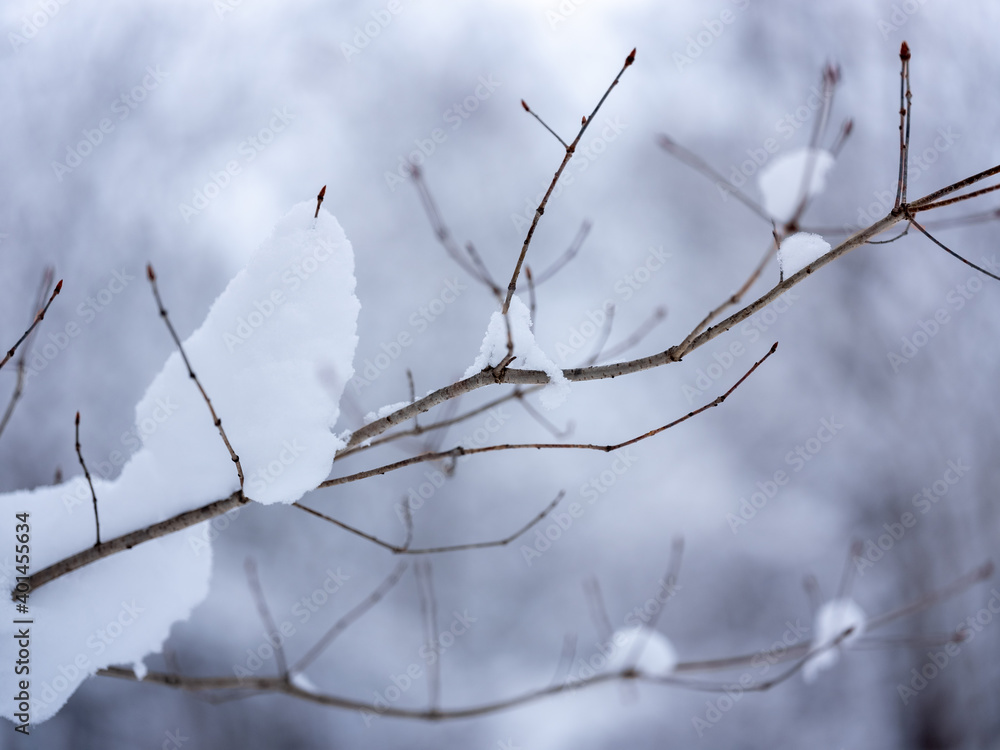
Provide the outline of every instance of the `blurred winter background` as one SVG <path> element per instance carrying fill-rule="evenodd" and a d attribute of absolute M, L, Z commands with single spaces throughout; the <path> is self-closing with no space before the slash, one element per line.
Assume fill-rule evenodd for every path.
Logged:
<path fill-rule="evenodd" d="M 456 379 L 474 359 L 495 302 L 444 255 L 401 165 L 421 147 L 425 178 L 458 242 L 471 241 L 505 285 L 534 205 L 562 157 L 561 147 L 519 105 L 522 98 L 568 140 L 635 45 L 638 58 L 606 103 L 568 170 L 572 180 L 546 210 L 528 260 L 537 272 L 560 256 L 586 219 L 594 225 L 577 259 L 538 289 L 537 339 L 561 366 L 586 360 L 598 340 L 590 322 L 608 299 L 616 303 L 612 347 L 665 305 L 669 317 L 629 354 L 663 351 L 741 284 L 770 241 L 770 226 L 656 146 L 665 132 L 729 176 L 753 173 L 769 138 L 784 152 L 809 142 L 812 91 L 829 61 L 843 70 L 827 144 L 845 117 L 855 129 L 804 224 L 829 229 L 853 226 L 888 209 L 881 197 L 896 187 L 899 42 L 913 49 L 913 198 L 997 163 L 998 6 L 990 2 L 723 0 L 708 2 L 355 2 L 195 0 L 89 4 L 10 0 L 1 9 L 0 333 L 9 344 L 23 329 L 46 264 L 66 283 L 30 352 L 37 369 L 0 444 L 0 491 L 37 486 L 77 472 L 71 421 L 80 409 L 91 469 L 114 477 L 113 452 L 127 453 L 134 406 L 172 349 L 141 271 L 153 262 L 174 324 L 185 337 L 280 216 L 327 184 L 326 203 L 354 245 L 361 305 L 356 370 L 373 381 L 349 386 L 343 427 L 356 426 L 364 413 L 407 398 L 407 367 L 420 394 Z M 914 601 L 981 563 L 997 549 L 997 342 L 1000 287 L 912 233 L 894 244 L 860 248 L 800 285 L 784 311 L 763 313 L 676 364 L 625 378 L 574 386 L 568 402 L 545 417 L 580 441 L 617 442 L 664 423 L 721 394 L 777 339 L 780 350 L 724 406 L 630 449 L 627 460 L 595 453 L 523 452 L 466 458 L 414 515 L 417 546 L 495 539 L 521 526 L 562 490 L 584 510 L 544 553 L 527 561 L 521 545 L 435 557 L 433 567 L 441 631 L 459 614 L 473 622 L 442 654 L 442 706 L 466 707 L 551 683 L 567 634 L 576 635 L 575 659 L 591 660 L 604 634 L 590 613 L 582 583 L 598 580 L 612 628 L 658 593 L 675 534 L 687 541 L 680 585 L 656 623 L 686 661 L 766 649 L 813 614 L 801 580 L 814 573 L 824 599 L 839 587 L 851 539 L 874 543 L 908 511 L 916 521 L 853 581 L 851 595 L 870 616 Z M 4 726 L 0 745 L 57 748 L 378 747 L 559 748 L 566 747 L 927 748 L 992 746 L 999 731 L 1000 631 L 988 582 L 881 631 L 806 687 L 799 676 L 769 692 L 730 699 L 666 687 L 605 685 L 477 719 L 432 723 L 374 717 L 268 695 L 218 703 L 166 688 L 94 677 L 26 742 Z M 211 596 L 170 638 L 173 661 L 151 656 L 150 668 L 228 676 L 265 642 L 242 566 L 253 555 L 276 620 L 296 627 L 285 648 L 296 659 L 337 618 L 364 598 L 397 562 L 391 554 L 291 508 L 252 506 L 217 537 Z M 330 694 L 425 708 L 427 677 L 393 692 L 410 666 L 427 673 L 418 593 L 411 570 L 385 600 L 334 644 L 308 675 Z M 404 537 L 395 506 L 442 468 L 427 464 L 306 497 L 311 505 L 395 542 Z M 516 401 L 452 428 L 442 445 L 553 439 Z M 981 223 L 940 231 L 942 239 L 975 262 L 994 259 L 996 224 Z M 941 648 L 922 641 L 964 624 L 975 634 L 924 684 L 914 678 Z M 424 448 L 411 440 L 345 460 L 335 475 L 394 460 Z M 741 526 L 726 517 L 783 470 L 789 479 Z M 322 587 L 332 571 L 343 584 L 305 623 L 295 604 Z M 493 388 L 461 400 L 464 411 L 500 394 Z M 766 676 L 756 667 L 720 676 L 727 682 Z M 772 262 L 750 298 L 778 280 Z M 995 207 L 989 196 L 951 216 Z M 15 375 L 6 367 L 0 381 L 5 400 Z M 759 200 L 754 173 L 745 188 Z"/>

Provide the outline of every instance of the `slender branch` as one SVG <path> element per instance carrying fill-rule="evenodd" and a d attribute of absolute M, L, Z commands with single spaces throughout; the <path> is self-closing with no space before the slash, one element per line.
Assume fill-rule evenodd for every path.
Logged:
<path fill-rule="evenodd" d="M 474 279 L 487 286 L 492 286 L 492 281 L 484 277 L 476 267 L 465 256 L 459 248 L 446 224 L 443 219 L 429 188 L 424 180 L 422 170 L 417 166 L 411 163 L 410 172 L 419 194 L 423 207 L 437 239 L 451 259 Z"/>
<path fill-rule="evenodd" d="M 958 181 L 925 196 L 907 205 L 911 212 L 922 210 L 925 205 L 932 203 L 945 196 L 1000 173 L 1000 164 L 986 170 Z"/>
<path fill-rule="evenodd" d="M 28 335 L 22 339 L 24 346 L 17 360 L 17 371 L 16 382 L 7 406 L 0 421 L 0 435 L 2 435 L 7 426 L 17 404 L 22 396 L 26 378 L 27 362 L 26 350 L 33 338 L 33 332 L 29 330 Z M 36 298 L 31 309 L 32 321 L 36 320 L 38 310 L 42 309 L 46 298 L 49 294 L 54 275 L 54 268 L 50 266 L 44 269 Z"/>
<path fill-rule="evenodd" d="M 565 156 L 556 171 L 548 188 L 536 209 L 523 244 L 510 281 L 508 285 L 506 297 L 502 306 L 502 312 L 506 314 L 515 291 L 518 278 L 537 225 L 544 211 L 550 197 L 562 173 L 575 152 L 577 146 L 589 125 L 627 68 L 631 66 L 635 59 L 636 50 L 634 48 L 626 58 L 622 68 L 595 107 L 590 116 L 584 118 L 580 129 L 574 140 L 566 148 Z"/>
<path fill-rule="evenodd" d="M 797 231 L 798 225 L 810 202 L 811 196 L 811 186 L 819 154 L 818 147 L 820 139 L 825 131 L 832 105 L 835 91 L 840 78 L 840 69 L 829 63 L 823 70 L 821 84 L 822 90 L 820 111 L 814 121 L 813 129 L 810 138 L 806 161 L 799 187 L 798 198 L 794 212 L 788 220 L 783 223 L 784 234 Z"/>
<path fill-rule="evenodd" d="M 932 235 L 911 216 L 909 222 L 936 245 L 957 259 L 976 270 L 993 279 L 1000 281 L 1000 276 L 993 273 L 968 260 L 952 250 L 938 240 Z"/>
<path fill-rule="evenodd" d="M 521 103 L 524 110 L 530 114 L 551 134 L 557 139 L 564 148 L 569 149 L 569 145 L 536 113 L 532 111 L 524 100 L 522 98 Z"/>
<path fill-rule="evenodd" d="M 560 429 L 550 420 L 535 408 L 525 396 L 525 391 L 518 389 L 516 391 L 518 401 L 527 414 L 554 437 L 561 438 L 568 436 L 573 430 L 574 423 L 570 421 L 565 429 Z"/>
<path fill-rule="evenodd" d="M 508 698 L 462 708 L 444 709 L 412 709 L 391 705 L 381 705 L 349 698 L 306 691 L 283 679 L 270 677 L 243 678 L 233 677 L 193 677 L 149 671 L 143 679 L 143 683 L 153 683 L 195 692 L 237 689 L 257 692 L 280 693 L 321 705 L 390 717 L 429 720 L 460 719 L 492 714 L 534 702 L 541 699 L 606 683 L 628 680 L 707 692 L 723 692 L 729 683 L 719 684 L 693 680 L 676 675 L 693 672 L 735 668 L 754 664 L 756 660 L 766 658 L 771 661 L 797 659 L 794 665 L 772 679 L 743 686 L 743 691 L 754 692 L 766 691 L 785 681 L 802 669 L 808 660 L 825 651 L 837 648 L 855 631 L 850 627 L 826 644 L 812 649 L 809 642 L 792 643 L 781 652 L 759 651 L 752 654 L 718 659 L 678 663 L 671 675 L 652 675 L 628 668 L 618 671 L 601 673 L 579 681 L 565 681 L 521 693 Z M 982 579 L 986 565 L 932 595 L 935 601 L 956 594 Z M 867 620 L 866 631 L 874 630 L 899 617 L 913 613 L 929 605 L 926 597 L 914 605 Z M 138 680 L 131 668 L 111 667 L 97 671 L 99 675 L 134 681 Z"/>
<path fill-rule="evenodd" d="M 720 405 L 767 359 L 776 351 L 778 345 L 776 341 L 767 353 L 759 360 L 727 391 L 712 401 L 667 424 L 661 426 L 635 437 L 616 444 L 605 445 L 576 443 L 540 443 L 506 444 L 469 448 L 459 446 L 446 451 L 425 453 L 375 468 L 324 481 L 318 488 L 333 487 L 388 473 L 412 465 L 429 461 L 506 450 L 531 449 L 554 449 L 591 450 L 606 452 L 612 452 L 654 436 L 683 422 L 709 409 Z"/>
<path fill-rule="evenodd" d="M 772 219 L 765 209 L 731 184 L 727 178 L 713 168 L 699 156 L 664 134 L 660 134 L 657 141 L 661 148 L 685 164 L 714 182 L 716 186 L 726 191 L 750 209 L 755 214 L 769 223 Z"/>
<path fill-rule="evenodd" d="M 638 327 L 625 339 L 603 353 L 599 361 L 607 361 L 613 359 L 632 348 L 642 341 L 655 327 L 667 317 L 667 308 L 663 306 L 655 308 L 651 316 Z"/>
<path fill-rule="evenodd" d="M 99 547 L 101 543 L 100 538 L 100 529 L 97 499 L 92 480 L 82 454 L 79 432 L 80 420 L 80 414 L 78 410 L 75 419 L 75 448 L 78 458 L 91 492 L 94 510 L 96 533 L 96 538 L 95 547 Z"/>
<path fill-rule="evenodd" d="M 241 490 L 228 497 L 122 536 L 64 559 L 32 575 L 28 584 L 34 588 L 86 565 L 141 543 L 210 519 L 248 502 Z M 497 383 L 542 385 L 548 383 L 548 376 L 542 371 L 508 369 L 505 361 L 496 367 L 486 369 L 468 378 L 454 383 L 355 431 L 338 457 L 394 426 L 402 423 L 440 404 L 482 387 Z M 903 215 L 890 213 L 867 228 L 853 235 L 829 252 L 778 284 L 760 298 L 704 332 L 692 341 L 687 351 L 693 351 L 749 317 L 820 268 L 903 220 Z M 680 360 L 675 347 L 655 355 L 625 362 L 565 370 L 564 375 L 571 381 L 599 380 L 637 372 Z M 369 472 L 369 476 L 400 467 L 391 466 Z M 467 449 L 458 449 L 445 455 L 449 457 L 460 455 Z M 336 484 L 344 480 L 331 480 Z M 411 459 L 406 465 L 417 462 Z M 984 172 L 979 177 L 990 176 Z"/>
<path fill-rule="evenodd" d="M 160 316 L 164 321 L 173 340 L 179 351 L 188 373 L 190 379 L 194 381 L 206 404 L 211 414 L 214 424 L 218 430 L 236 468 L 241 492 L 244 486 L 244 473 L 238 456 L 235 452 L 228 438 L 222 425 L 222 421 L 216 413 L 209 397 L 192 368 L 179 337 L 171 323 L 166 310 L 163 305 L 158 289 L 156 278 L 152 265 L 147 264 L 147 277 L 150 283 Z"/>
<path fill-rule="evenodd" d="M 924 204 L 917 208 L 911 208 L 912 212 L 930 210 L 960 202 L 992 192 L 1000 189 L 1000 184 L 988 187 L 966 194 L 952 198 L 928 204 Z M 995 218 L 995 212 L 990 212 L 994 214 L 993 218 Z"/>
<path fill-rule="evenodd" d="M 536 275 L 534 281 L 536 286 L 541 284 L 551 278 L 570 262 L 579 252 L 582 247 L 582 245 L 589 233 L 592 225 L 589 221 L 584 221 L 574 238 L 565 252 L 561 255 L 550 265 L 540 273 Z"/>
<path fill-rule="evenodd" d="M 438 631 L 437 620 L 437 598 L 434 590 L 432 564 L 428 558 L 417 562 L 415 570 L 418 588 L 420 594 L 422 618 L 425 626 L 426 644 L 431 650 L 433 655 L 428 672 L 428 682 L 429 708 L 430 712 L 435 713 L 440 702 L 440 649 L 437 635 Z"/>
<path fill-rule="evenodd" d="M 411 549 L 410 544 L 412 537 L 412 520 L 407 525 L 407 536 L 402 545 L 394 545 L 313 509 L 296 502 L 293 506 L 367 540 L 396 554 L 417 555 L 435 554 L 505 546 L 514 541 L 528 531 L 552 512 L 565 495 L 565 491 L 560 491 L 556 498 L 531 520 L 515 532 L 501 539 L 483 542 L 467 543 L 454 545 Z M 403 502 L 405 511 L 409 515 L 408 500 Z"/>
<path fill-rule="evenodd" d="M 56 285 L 50 297 L 42 309 L 38 311 L 30 325 L 22 335 L 7 352 L 4 358 L 0 362 L 1 369 L 13 356 L 20 345 L 25 341 L 35 328 L 43 319 L 54 299 L 61 291 L 63 282 L 61 279 Z"/>
<path fill-rule="evenodd" d="M 62 576 L 117 553 L 122 552 L 143 543 L 190 527 L 209 520 L 245 504 L 250 501 L 238 490 L 228 497 L 178 515 L 166 520 L 123 535 L 77 553 L 32 574 L 28 580 L 29 590 L 34 590 Z"/>
<path fill-rule="evenodd" d="M 249 587 L 253 596 L 258 613 L 265 628 L 268 638 L 274 638 L 274 652 L 279 675 L 285 679 L 289 679 L 289 672 L 284 651 L 282 640 L 278 635 L 278 629 L 266 601 L 265 595 L 259 579 L 256 563 L 253 558 L 248 556 L 245 561 L 244 566 Z"/>
<path fill-rule="evenodd" d="M 780 240 L 775 236 L 774 240 L 768 247 L 758 264 L 738 290 L 714 309 L 709 312 L 705 317 L 689 334 L 678 347 L 678 355 L 683 356 L 690 350 L 693 340 L 720 314 L 728 308 L 738 304 L 746 293 L 758 279 L 770 260 L 775 254 L 780 244 Z"/>
<path fill-rule="evenodd" d="M 358 429 L 352 435 L 343 451 L 347 451 L 392 427 L 408 420 L 416 413 L 421 413 L 455 397 L 495 383 L 526 384 L 545 384 L 550 381 L 543 371 L 505 368 L 498 367 L 483 369 L 483 371 L 431 393 L 414 403 Z M 902 215 L 891 213 L 848 238 L 822 256 L 776 285 L 762 296 L 729 317 L 694 338 L 684 352 L 686 354 L 699 348 L 762 309 L 787 291 L 824 266 L 850 251 L 865 244 L 871 239 L 905 219 Z M 657 354 L 624 362 L 563 370 L 563 374 L 569 381 L 587 381 L 618 377 L 679 361 L 681 357 L 679 347 L 675 346 Z"/>
<path fill-rule="evenodd" d="M 613 324 L 616 309 L 614 303 L 608 303 L 604 308 L 605 318 L 597 340 L 595 343 L 592 355 L 585 360 L 583 366 L 589 366 L 595 364 L 599 359 L 602 351 L 610 336 Z"/>
<path fill-rule="evenodd" d="M 899 211 L 906 203 L 906 190 L 908 163 L 909 139 L 908 97 L 909 89 L 909 77 L 908 73 L 910 54 L 907 42 L 903 40 L 899 54 L 901 62 L 900 82 L 899 135 L 899 159 L 897 192 L 893 211 Z"/>
<path fill-rule="evenodd" d="M 301 672 L 321 654 L 337 636 L 344 632 L 347 628 L 373 607 L 392 589 L 402 576 L 408 566 L 407 562 L 400 562 L 389 575 L 372 593 L 338 620 L 291 668 L 290 672 Z"/>

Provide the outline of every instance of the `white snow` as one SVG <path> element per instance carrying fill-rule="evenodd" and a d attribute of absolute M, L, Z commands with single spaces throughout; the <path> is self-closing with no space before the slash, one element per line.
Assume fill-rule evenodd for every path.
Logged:
<path fill-rule="evenodd" d="M 671 642 L 659 631 L 643 626 L 633 626 L 617 630 L 613 636 L 614 651 L 608 658 L 608 668 L 613 671 L 619 671 L 626 668 L 635 668 L 647 674 L 661 676 L 671 673 L 678 663 L 677 653 Z"/>
<path fill-rule="evenodd" d="M 814 624 L 815 636 L 811 644 L 811 650 L 824 649 L 809 658 L 803 668 L 803 676 L 806 682 L 812 683 L 822 670 L 830 668 L 839 660 L 840 650 L 855 641 L 863 634 L 867 618 L 863 610 L 852 599 L 843 598 L 832 600 L 822 605 L 817 613 Z M 852 632 L 841 640 L 836 647 L 828 648 L 829 644 L 834 643 L 848 628 L 853 628 Z"/>
<path fill-rule="evenodd" d="M 321 692 L 317 687 L 304 673 L 298 672 L 293 672 L 290 676 L 291 683 L 298 688 L 305 691 L 318 694 Z"/>
<path fill-rule="evenodd" d="M 315 201 L 294 206 L 212 305 L 203 324 L 183 345 L 244 467 L 246 496 L 261 503 L 292 503 L 327 477 L 336 451 L 345 442 L 332 434 L 344 385 L 352 377 L 357 313 L 352 249 L 337 221 L 324 210 L 314 221 Z M 30 619 L 30 719 L 35 724 L 52 717 L 86 677 L 111 664 L 131 665 L 141 678 L 144 656 L 160 650 L 174 623 L 187 618 L 208 592 L 211 563 L 210 537 L 237 518 L 238 509 L 223 517 L 137 546 L 52 581 L 29 596 L 27 615 L 19 615 L 5 593 L 0 618 L 1 693 L 10 697 L 2 705 L 2 714 L 13 719 L 18 676 L 14 672 L 16 619 Z M 239 487 L 235 468 L 195 384 L 189 379 L 175 350 L 136 407 L 136 428 L 144 443 L 112 481 L 95 478 L 103 541 L 231 495 Z M 93 545 L 95 539 L 92 503 L 87 483 L 79 476 L 64 484 L 0 495 L 0 539 L 15 539 L 15 512 L 29 512 L 31 573 Z M 159 281 L 166 307 L 182 304 L 183 296 L 165 278 Z M 150 335 L 162 336 L 165 352 L 175 349 L 151 305 Z M 15 572 L 4 566 L 5 592 L 13 588 Z M 84 456 L 96 463 L 105 457 L 89 453 L 84 439 Z"/>
<path fill-rule="evenodd" d="M 403 401 L 383 406 L 378 409 L 377 412 L 370 412 L 365 415 L 363 423 L 368 424 L 384 417 L 410 405 L 411 402 L 407 401 Z"/>
<path fill-rule="evenodd" d="M 807 170 L 811 170 L 811 176 L 808 187 L 808 196 L 812 197 L 820 193 L 825 188 L 826 176 L 835 163 L 834 156 L 826 150 L 801 147 L 776 157 L 761 170 L 758 179 L 758 185 L 763 195 L 764 208 L 769 215 L 779 223 L 784 223 L 791 219 L 803 196 L 803 184 Z"/>
<path fill-rule="evenodd" d="M 562 371 L 542 350 L 536 342 L 531 327 L 530 310 L 515 294 L 508 309 L 508 315 L 515 359 L 510 369 L 531 369 L 544 371 L 548 375 L 550 383 L 540 392 L 540 400 L 545 409 L 555 409 L 564 402 L 569 392 L 569 383 Z M 492 315 L 477 358 L 464 374 L 463 378 L 471 377 L 485 368 L 499 364 L 508 354 L 508 330 L 502 312 L 496 311 Z"/>
<path fill-rule="evenodd" d="M 787 278 L 793 275 L 829 251 L 832 247 L 819 235 L 801 232 L 786 238 L 781 244 L 777 253 L 777 257 L 782 278 Z"/>

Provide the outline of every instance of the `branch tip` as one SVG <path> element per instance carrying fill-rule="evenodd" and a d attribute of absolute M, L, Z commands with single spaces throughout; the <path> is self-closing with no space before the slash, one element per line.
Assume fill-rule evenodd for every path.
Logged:
<path fill-rule="evenodd" d="M 634 63 L 636 54 L 636 48 L 633 49 L 626 58 L 625 63 L 625 67 L 628 67 Z"/>
<path fill-rule="evenodd" d="M 152 266 L 149 262 L 147 265 L 147 277 L 150 282 L 156 281 L 156 276 Z"/>
<path fill-rule="evenodd" d="M 901 45 L 899 54 L 902 61 L 906 61 L 910 59 L 911 56 L 909 47 L 906 41 L 904 40 Z"/>
<path fill-rule="evenodd" d="M 324 199 L 327 185 L 324 185 L 319 192 L 317 196 L 317 204 L 315 213 L 314 218 L 318 218 L 319 211 L 322 203 Z"/>
<path fill-rule="evenodd" d="M 529 107 L 526 103 L 524 99 L 521 99 L 521 104 L 523 108 L 525 111 L 530 113 L 531 111 Z"/>

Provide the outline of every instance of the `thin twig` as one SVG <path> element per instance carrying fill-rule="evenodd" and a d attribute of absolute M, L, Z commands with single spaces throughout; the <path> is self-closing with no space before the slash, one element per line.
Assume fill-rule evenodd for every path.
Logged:
<path fill-rule="evenodd" d="M 635 59 L 636 50 L 634 48 L 626 58 L 622 68 L 599 101 L 589 117 L 585 117 L 578 133 L 572 143 L 566 146 L 566 152 L 562 162 L 557 169 L 548 188 L 536 209 L 523 244 L 507 289 L 506 297 L 502 306 L 502 312 L 506 315 L 515 291 L 518 278 L 536 228 L 551 195 L 566 166 L 574 154 L 575 150 L 587 128 L 627 68 L 631 66 Z"/>
<path fill-rule="evenodd" d="M 190 379 L 194 381 L 206 404 L 211 414 L 212 419 L 225 445 L 236 468 L 241 493 L 244 487 L 244 475 L 240 460 L 229 440 L 222 425 L 222 420 L 217 415 L 209 397 L 192 368 L 179 337 L 171 323 L 166 310 L 163 305 L 158 289 L 156 278 L 152 265 L 147 264 L 147 277 L 150 283 L 159 313 L 179 351 L 188 373 Z"/>
<path fill-rule="evenodd" d="M 855 572 L 857 568 L 856 564 L 856 560 L 862 552 L 863 546 L 861 540 L 854 540 L 850 546 L 848 557 L 845 565 L 837 595 L 838 599 L 843 599 L 849 595 Z"/>
<path fill-rule="evenodd" d="M 923 211 L 934 209 L 960 202 L 986 194 L 1000 189 L 1000 183 L 983 189 L 949 199 L 923 205 L 917 208 L 910 207 L 912 212 Z M 996 211 L 992 212 L 995 218 Z"/>
<path fill-rule="evenodd" d="M 418 589 L 420 593 L 422 618 L 424 620 L 427 643 L 433 655 L 428 672 L 429 711 L 435 713 L 440 703 L 440 645 L 438 640 L 437 613 L 437 599 L 434 591 L 432 563 L 428 558 L 417 562 L 415 567 Z"/>
<path fill-rule="evenodd" d="M 693 342 L 717 316 L 730 307 L 739 304 L 746 292 L 752 287 L 780 246 L 780 242 L 773 224 L 772 225 L 773 241 L 768 247 L 758 264 L 747 278 L 739 289 L 715 308 L 709 312 L 681 343 L 677 348 L 678 356 L 683 357 L 692 347 Z"/>
<path fill-rule="evenodd" d="M 904 40 L 901 45 L 899 56 L 901 61 L 900 77 L 899 140 L 899 159 L 897 192 L 893 210 L 898 212 L 906 202 L 906 188 L 908 153 L 908 140 L 906 130 L 906 117 L 907 113 L 906 96 L 908 73 L 908 62 L 910 58 L 908 43 Z"/>
<path fill-rule="evenodd" d="M 525 265 L 525 274 L 528 286 L 529 308 L 529 330 L 533 332 L 536 330 L 537 320 L 537 301 L 536 288 L 530 265 Z"/>
<path fill-rule="evenodd" d="M 540 273 L 536 275 L 534 280 L 536 285 L 540 285 L 549 279 L 553 277 L 577 255 L 582 247 L 584 241 L 589 233 L 592 226 L 590 222 L 585 220 L 582 224 L 576 235 L 565 252 L 544 270 Z"/>
<path fill-rule="evenodd" d="M 936 245 L 957 259 L 976 270 L 993 279 L 1000 281 L 1000 276 L 996 275 L 961 256 L 939 241 L 914 219 L 911 214 L 909 219 L 911 224 L 915 227 Z"/>
<path fill-rule="evenodd" d="M 410 544 L 412 540 L 412 520 L 407 499 L 403 507 L 408 519 L 406 538 L 402 545 L 394 545 L 297 502 L 293 506 L 367 540 L 396 554 L 417 555 L 437 554 L 505 546 L 514 541 L 528 531 L 552 512 L 565 495 L 565 491 L 560 491 L 556 498 L 531 520 L 512 534 L 497 540 L 453 545 L 411 549 Z"/>
<path fill-rule="evenodd" d="M 456 447 L 446 451 L 425 453 L 375 468 L 324 481 L 318 488 L 333 487 L 378 475 L 382 475 L 411 465 L 451 457 L 458 457 L 505 450 L 532 449 L 557 449 L 594 450 L 604 452 L 612 452 L 654 436 L 722 403 L 767 359 L 776 351 L 777 341 L 769 351 L 759 360 L 727 391 L 712 401 L 667 424 L 660 426 L 638 436 L 616 444 L 607 445 L 571 443 L 531 443 L 494 445 L 475 448 Z"/>
<path fill-rule="evenodd" d="M 100 538 L 100 529 L 97 499 L 96 494 L 89 471 L 85 463 L 82 453 L 79 434 L 80 418 L 80 414 L 78 410 L 75 419 L 75 448 L 78 458 L 91 492 L 95 517 L 96 537 L 95 547 L 99 547 L 101 543 Z"/>
<path fill-rule="evenodd" d="M 416 400 L 414 378 L 411 369 L 407 367 L 406 372 L 409 393 L 410 397 L 409 402 L 412 403 Z M 415 433 L 420 434 L 421 429 L 418 421 L 419 415 L 415 414 L 413 418 L 414 428 Z"/>
<path fill-rule="evenodd" d="M 629 350 L 638 344 L 661 322 L 667 318 L 667 308 L 663 306 L 658 306 L 653 312 L 651 316 L 639 326 L 636 330 L 620 343 L 604 352 L 599 361 L 605 362 L 615 358 L 621 354 Z"/>
<path fill-rule="evenodd" d="M 519 389 L 516 392 L 518 397 L 517 399 L 526 412 L 531 417 L 542 427 L 555 437 L 560 438 L 565 437 L 572 433 L 574 423 L 570 421 L 565 429 L 560 429 L 550 420 L 543 414 L 537 410 L 525 396 L 526 392 Z"/>
<path fill-rule="evenodd" d="M 726 669 L 755 664 L 761 659 L 778 660 L 797 659 L 795 665 L 775 678 L 741 687 L 750 692 L 765 691 L 788 679 L 800 670 L 808 660 L 827 650 L 837 648 L 854 632 L 849 628 L 830 642 L 814 649 L 806 642 L 791 644 L 779 654 L 771 651 L 759 651 L 748 655 L 693 662 L 682 662 L 675 667 L 674 674 L 655 676 L 633 669 L 602 673 L 583 680 L 553 684 L 495 701 L 461 708 L 428 710 L 380 705 L 348 698 L 302 690 L 292 683 L 278 678 L 260 677 L 245 679 L 231 676 L 217 677 L 193 677 L 149 671 L 142 682 L 162 685 L 194 692 L 237 689 L 259 692 L 281 693 L 320 705 L 401 718 L 433 720 L 468 718 L 491 714 L 532 703 L 541 699 L 607 683 L 628 680 L 709 692 L 723 692 L 732 685 L 701 682 L 676 676 L 690 672 Z M 936 593 L 934 601 L 963 591 L 970 585 L 983 579 L 987 566 L 982 566 L 971 574 L 967 575 Z M 865 630 L 870 631 L 906 614 L 911 614 L 928 606 L 928 597 L 913 605 L 869 620 Z M 99 670 L 97 674 L 133 681 L 139 681 L 130 668 L 111 667 Z"/>
<path fill-rule="evenodd" d="M 819 155 L 818 146 L 827 124 L 837 84 L 840 78 L 839 67 L 829 64 L 823 70 L 821 83 L 822 91 L 821 107 L 818 115 L 815 119 L 807 153 L 807 158 L 800 183 L 797 203 L 792 215 L 783 225 L 783 236 L 796 231 L 802 216 L 809 205 L 812 194 L 811 187 L 816 165 Z"/>
<path fill-rule="evenodd" d="M 588 607 L 588 611 L 601 642 L 608 642 L 612 640 L 614 630 L 609 619 L 599 582 L 594 575 L 581 582 Z"/>
<path fill-rule="evenodd" d="M 7 426 L 17 404 L 22 396 L 26 379 L 27 363 L 27 349 L 30 345 L 38 328 L 23 339 L 24 343 L 16 364 L 17 370 L 16 382 L 7 406 L 3 415 L 0 419 L 0 435 L 2 435 Z M 49 266 L 44 269 L 41 282 L 34 302 L 31 309 L 32 320 L 34 321 L 36 314 L 43 306 L 51 288 L 54 276 L 54 268 Z"/>
<path fill-rule="evenodd" d="M 299 660 L 292 665 L 290 672 L 301 672 L 317 658 L 318 658 L 334 639 L 379 602 L 400 579 L 408 566 L 407 562 L 400 562 L 389 575 L 372 593 L 338 620 Z"/>
<path fill-rule="evenodd" d="M 664 134 L 658 137 L 658 145 L 665 151 L 710 180 L 718 187 L 730 194 L 746 206 L 754 213 L 769 223 L 772 219 L 765 209 L 740 190 L 731 184 L 727 178 L 713 168 L 699 156 Z"/>
<path fill-rule="evenodd" d="M 469 261 L 459 248 L 443 219 L 435 201 L 423 177 L 422 171 L 418 166 L 410 164 L 410 173 L 416 186 L 424 208 L 436 237 L 446 252 L 453 260 L 457 264 L 474 279 L 487 286 L 491 286 L 491 281 L 483 277 L 479 270 Z"/>
<path fill-rule="evenodd" d="M 257 610 L 269 639 L 274 638 L 272 643 L 279 675 L 285 679 L 290 678 L 283 646 L 278 629 L 269 608 L 259 579 L 257 567 L 255 560 L 248 556 L 245 561 L 244 566 L 249 588 L 254 599 Z"/>
<path fill-rule="evenodd" d="M 853 119 L 847 118 L 843 123 L 836 139 L 830 149 L 830 153 L 835 157 L 839 156 L 840 151 L 842 150 L 853 130 Z"/>
<path fill-rule="evenodd" d="M 546 123 L 542 119 L 539 115 L 530 109 L 526 102 L 522 98 L 521 103 L 524 110 L 530 114 L 550 133 L 557 139 L 564 148 L 568 149 L 569 145 Z"/>
<path fill-rule="evenodd" d="M 676 592 L 684 546 L 683 538 L 678 536 L 672 542 L 670 559 L 667 570 L 662 581 L 668 592 L 668 598 Z M 625 660 L 626 666 L 633 667 L 638 661 L 649 640 L 650 635 L 655 629 L 661 614 L 665 609 L 664 605 L 653 612 L 645 626 L 646 630 L 635 639 Z"/>
<path fill-rule="evenodd" d="M 609 303 L 604 307 L 605 317 L 597 341 L 596 340 L 592 355 L 585 360 L 582 366 L 586 367 L 595 364 L 599 359 L 602 351 L 610 336 L 614 320 L 615 310 L 615 304 Z"/>
<path fill-rule="evenodd" d="M 35 328 L 43 319 L 54 299 L 61 291 L 63 281 L 59 280 L 47 302 L 42 309 L 37 312 L 32 322 L 22 335 L 7 352 L 5 357 L 0 362 L 0 369 L 11 359 L 20 345 L 25 341 Z"/>

